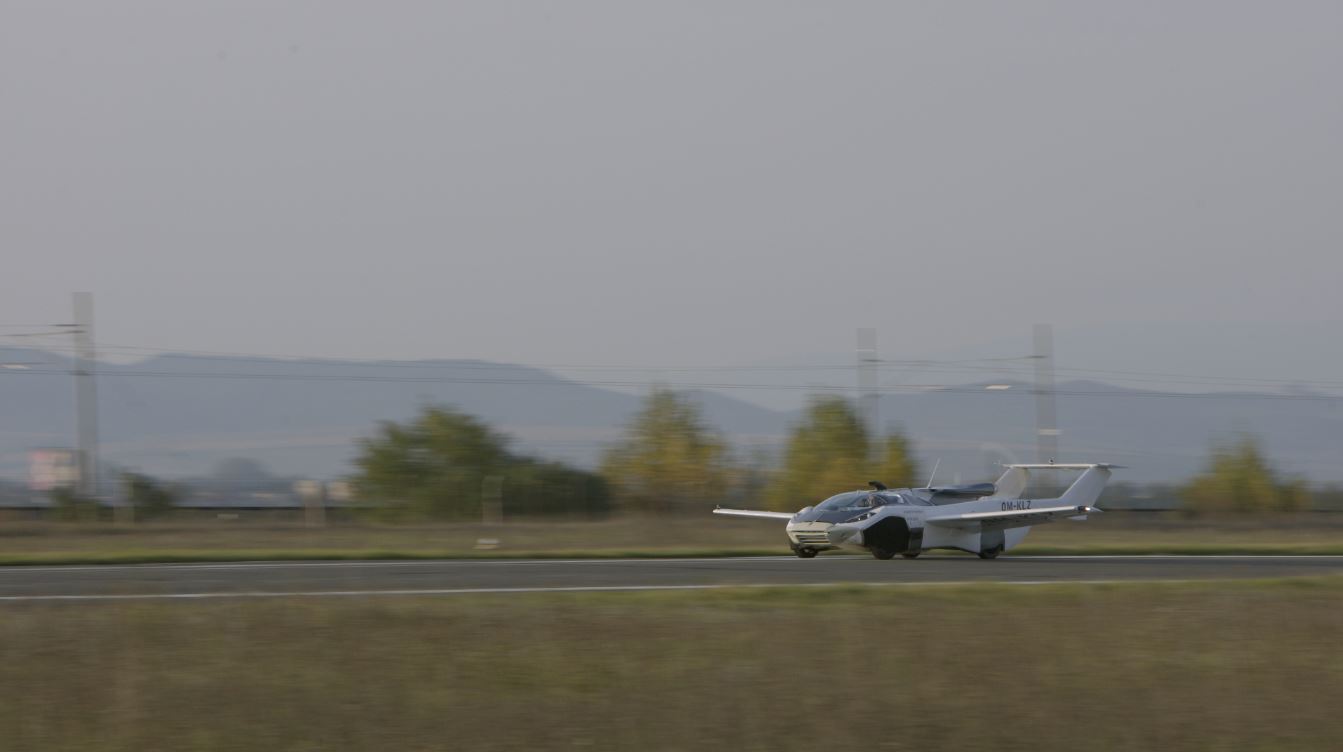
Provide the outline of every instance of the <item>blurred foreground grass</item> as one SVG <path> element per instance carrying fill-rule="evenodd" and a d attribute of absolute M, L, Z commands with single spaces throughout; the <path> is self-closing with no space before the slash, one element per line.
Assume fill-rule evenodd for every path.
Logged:
<path fill-rule="evenodd" d="M 0 564 L 74 563 L 288 559 L 394 558 L 768 555 L 789 553 L 781 521 L 729 519 L 706 514 L 701 518 L 620 517 L 598 522 L 520 521 L 499 525 L 457 524 L 384 525 L 345 523 L 316 527 L 270 521 L 206 520 L 130 525 L 0 521 Z M 1190 520 L 1166 513 L 1107 513 L 1084 522 L 1061 522 L 1036 527 L 1016 554 L 1275 553 L 1343 554 L 1343 514 L 1315 514 Z"/>
<path fill-rule="evenodd" d="M 1343 653 L 1336 648 L 1343 621 L 1343 579 L 1183 584 L 762 589 L 703 592 L 83 603 L 11 603 L 0 606 L 0 742 L 5 750 L 513 750 L 524 749 L 665 750 L 963 749 L 970 750 L 1336 750 L 1343 735 Z"/>

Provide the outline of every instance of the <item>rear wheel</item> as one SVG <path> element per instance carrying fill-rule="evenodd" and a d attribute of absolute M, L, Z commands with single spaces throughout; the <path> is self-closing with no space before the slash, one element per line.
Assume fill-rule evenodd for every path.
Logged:
<path fill-rule="evenodd" d="M 892 559 L 895 555 L 896 551 L 875 547 L 871 549 L 872 555 L 876 558 L 882 560 L 887 560 Z"/>
<path fill-rule="evenodd" d="M 818 553 L 817 549 L 802 547 L 793 550 L 797 557 L 807 559 L 816 557 Z"/>
<path fill-rule="evenodd" d="M 906 559 L 915 559 L 920 555 L 917 553 L 904 553 L 900 555 Z"/>
<path fill-rule="evenodd" d="M 978 553 L 979 558 L 984 559 L 995 559 L 1002 551 L 1002 547 L 994 547 L 994 548 L 983 550 Z"/>

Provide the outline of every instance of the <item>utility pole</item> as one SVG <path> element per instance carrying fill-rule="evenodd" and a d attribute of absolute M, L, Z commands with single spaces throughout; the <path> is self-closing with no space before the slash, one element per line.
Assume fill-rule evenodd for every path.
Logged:
<path fill-rule="evenodd" d="M 1060 431 L 1057 426 L 1057 420 L 1055 396 L 1054 345 L 1052 324 L 1035 324 L 1034 329 L 1034 343 L 1035 385 L 1037 429 L 1037 462 L 1043 464 L 1055 461 L 1057 457 Z"/>
<path fill-rule="evenodd" d="M 857 381 L 860 403 L 860 411 L 872 441 L 878 441 L 880 434 L 880 398 L 877 388 L 877 336 L 875 328 L 858 328 L 857 333 Z"/>
<path fill-rule="evenodd" d="M 95 498 L 99 490 L 98 477 L 98 414 L 95 375 L 96 367 L 93 324 L 93 298 L 90 292 L 73 292 L 74 323 L 71 330 L 75 338 L 75 356 L 77 439 L 77 449 L 79 473 L 78 493 L 85 498 Z"/>

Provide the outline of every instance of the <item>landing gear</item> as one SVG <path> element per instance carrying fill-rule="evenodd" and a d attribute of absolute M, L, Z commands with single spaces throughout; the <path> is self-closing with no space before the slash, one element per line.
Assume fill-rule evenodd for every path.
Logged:
<path fill-rule="evenodd" d="M 1001 547 L 995 547 L 980 551 L 977 555 L 982 559 L 995 559 L 1002 552 L 1003 548 Z"/>
<path fill-rule="evenodd" d="M 815 548 L 800 547 L 794 548 L 794 552 L 797 557 L 807 559 L 813 558 L 817 556 L 818 552 Z"/>
<path fill-rule="evenodd" d="M 906 559 L 914 559 L 918 557 L 920 553 L 902 553 L 901 556 Z"/>
<path fill-rule="evenodd" d="M 878 547 L 871 547 L 871 552 L 874 557 L 880 560 L 887 560 L 892 559 L 895 555 L 895 551 Z"/>

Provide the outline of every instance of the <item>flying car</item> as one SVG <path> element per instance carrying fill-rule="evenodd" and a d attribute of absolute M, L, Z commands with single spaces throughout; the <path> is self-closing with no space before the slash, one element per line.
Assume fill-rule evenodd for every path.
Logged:
<path fill-rule="evenodd" d="M 992 559 L 1022 542 L 1031 526 L 1060 519 L 1083 520 L 1090 514 L 1103 511 L 1093 506 L 1117 465 L 1103 463 L 1083 464 L 1049 464 L 1006 464 L 1004 474 L 994 483 L 934 487 L 915 488 L 890 489 L 876 480 L 869 483 L 870 489 L 840 493 L 795 513 L 719 508 L 712 510 L 719 515 L 787 520 L 786 531 L 793 552 L 800 558 L 812 558 L 822 551 L 843 548 L 865 549 L 878 559 L 891 559 L 898 555 L 911 559 L 930 549 L 954 549 L 976 554 L 982 559 Z M 1080 476 L 1057 498 L 1023 499 L 1032 470 L 1081 470 Z"/>

